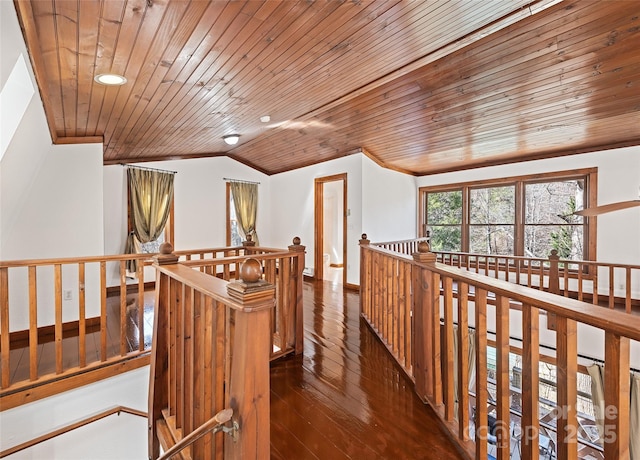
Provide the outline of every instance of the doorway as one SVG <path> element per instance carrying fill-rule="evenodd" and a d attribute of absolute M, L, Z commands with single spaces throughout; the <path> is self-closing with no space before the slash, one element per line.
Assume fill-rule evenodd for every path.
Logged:
<path fill-rule="evenodd" d="M 346 220 L 347 208 L 347 173 L 335 175 L 315 179 L 315 224 L 314 277 L 318 280 L 328 280 L 342 285 L 346 285 L 347 251 L 347 224 Z"/>

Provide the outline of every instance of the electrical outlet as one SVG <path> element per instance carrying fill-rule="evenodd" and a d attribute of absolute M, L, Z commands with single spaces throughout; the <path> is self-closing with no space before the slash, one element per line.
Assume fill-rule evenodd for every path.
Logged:
<path fill-rule="evenodd" d="M 63 293 L 63 298 L 65 301 L 72 300 L 72 290 L 64 290 Z"/>

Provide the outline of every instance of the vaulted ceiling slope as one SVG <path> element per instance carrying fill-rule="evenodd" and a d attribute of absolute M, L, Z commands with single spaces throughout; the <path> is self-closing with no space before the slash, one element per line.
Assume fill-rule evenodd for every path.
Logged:
<path fill-rule="evenodd" d="M 228 155 L 270 175 L 361 151 L 382 165 L 418 175 L 640 144 L 640 1 L 558 0 L 436 0 L 432 1 L 386 0 L 179 1 L 173 0 L 15 0 L 55 143 L 103 141 L 105 163 Z M 116 87 L 97 85 L 93 76 L 107 72 L 123 74 L 129 83 Z M 226 146 L 221 136 L 234 133 L 241 135 L 238 145 Z M 262 115 L 270 115 L 271 122 L 261 124 Z"/>

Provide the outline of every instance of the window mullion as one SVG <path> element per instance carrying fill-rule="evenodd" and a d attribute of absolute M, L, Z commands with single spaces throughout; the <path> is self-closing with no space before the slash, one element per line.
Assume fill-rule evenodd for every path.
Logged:
<path fill-rule="evenodd" d="M 467 185 L 462 188 L 462 217 L 461 240 L 461 244 L 462 252 L 469 252 L 469 245 L 470 237 L 469 235 L 470 229 L 469 225 L 470 221 L 470 189 Z"/>
<path fill-rule="evenodd" d="M 524 240 L 525 204 L 524 181 L 517 181 L 515 184 L 515 219 L 514 226 L 515 224 L 514 233 L 514 255 L 519 256 L 524 256 Z"/>

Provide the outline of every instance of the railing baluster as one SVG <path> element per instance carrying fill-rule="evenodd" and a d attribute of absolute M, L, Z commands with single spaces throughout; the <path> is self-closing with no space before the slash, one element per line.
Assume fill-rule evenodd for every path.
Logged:
<path fill-rule="evenodd" d="M 405 335 L 404 333 L 405 368 L 409 370 L 411 375 L 415 378 L 414 370 L 412 365 L 413 359 L 414 336 L 412 324 L 413 324 L 413 318 L 412 314 L 413 308 L 411 301 L 412 267 L 410 263 L 404 263 L 404 283 L 405 313 L 404 317 L 405 323 L 404 327 Z"/>
<path fill-rule="evenodd" d="M 199 292 L 193 292 L 193 319 L 192 340 L 193 364 L 192 368 L 193 382 L 192 390 L 193 394 L 192 403 L 192 428 L 197 428 L 210 418 L 205 418 L 204 394 L 205 382 L 205 354 L 207 349 L 211 350 L 213 343 L 204 341 L 205 332 L 207 328 L 204 318 L 203 303 L 203 294 Z M 205 448 L 206 438 L 194 443 L 192 447 L 192 458 L 204 460 L 207 456 Z M 213 324 L 208 323 L 210 330 Z"/>
<path fill-rule="evenodd" d="M 445 420 L 449 421 L 453 420 L 455 415 L 454 404 L 454 354 L 453 337 L 454 333 L 453 326 L 453 285 L 451 277 L 445 277 L 442 279 L 444 291 L 444 308 L 443 347 L 443 373 L 445 416 Z"/>
<path fill-rule="evenodd" d="M 10 327 L 9 304 L 9 293 L 8 268 L 0 268 L 0 334 L 1 358 L 0 362 L 1 374 L 1 380 L 2 388 L 6 388 L 10 386 Z"/>
<path fill-rule="evenodd" d="M 631 288 L 632 284 L 631 277 L 631 270 L 628 266 L 625 271 L 626 272 L 625 281 L 625 310 L 627 313 L 631 313 Z"/>
<path fill-rule="evenodd" d="M 431 315 L 432 327 L 432 342 L 431 344 L 433 352 L 432 358 L 433 374 L 433 402 L 436 406 L 442 404 L 443 400 L 441 362 L 441 347 L 439 302 L 440 294 L 440 275 L 434 272 L 432 275 L 431 290 L 429 290 L 430 298 L 428 301 L 431 306 L 428 311 Z"/>
<path fill-rule="evenodd" d="M 483 459 L 488 458 L 487 440 L 489 435 L 487 423 L 488 417 L 486 401 L 488 401 L 487 373 L 487 290 L 478 287 L 475 291 L 475 324 L 476 332 L 475 336 L 476 348 L 476 397 L 475 422 L 476 459 Z"/>
<path fill-rule="evenodd" d="M 84 263 L 79 263 L 78 268 L 78 290 L 79 298 L 78 302 L 79 314 L 79 329 L 78 333 L 79 351 L 79 366 L 82 368 L 86 367 L 86 298 L 85 281 L 86 275 Z"/>
<path fill-rule="evenodd" d="M 497 438 L 498 456 L 498 460 L 507 460 L 510 456 L 510 381 L 509 354 L 510 350 L 509 331 L 509 299 L 499 294 L 496 298 L 496 342 L 495 346 L 496 352 L 496 409 L 498 424 Z"/>
<path fill-rule="evenodd" d="M 29 266 L 28 272 L 29 280 L 29 354 L 30 380 L 35 381 L 38 377 L 38 355 L 37 351 L 38 347 L 38 331 L 37 298 L 37 266 Z"/>
<path fill-rule="evenodd" d="M 559 460 L 577 460 L 577 454 L 577 353 L 577 328 L 576 321 L 556 314 L 556 336 L 557 364 L 556 368 L 557 376 L 557 447 Z"/>
<path fill-rule="evenodd" d="M 193 397 L 194 387 L 194 334 L 195 330 L 194 325 L 194 289 L 185 285 L 184 292 L 184 317 L 183 321 L 184 339 L 184 356 L 183 399 L 184 403 L 183 408 L 184 412 L 183 419 L 183 436 L 192 432 L 199 425 L 194 425 L 193 415 L 194 395 Z"/>
<path fill-rule="evenodd" d="M 630 349 L 629 339 L 606 331 L 605 336 L 605 360 L 604 393 L 604 434 L 603 432 L 605 458 L 629 460 L 629 426 L 630 404 L 630 371 L 629 367 Z M 638 435 L 637 431 L 634 436 Z"/>
<path fill-rule="evenodd" d="M 458 369 L 458 435 L 461 440 L 465 441 L 469 440 L 469 368 L 469 360 L 468 295 L 468 284 L 459 281 L 458 286 L 458 357 L 457 355 Z"/>
<path fill-rule="evenodd" d="M 138 328 L 138 351 L 142 352 L 145 348 L 145 322 L 144 318 L 145 308 L 145 288 L 144 265 L 140 260 L 137 265 L 138 289 L 138 308 L 137 312 Z"/>
<path fill-rule="evenodd" d="M 56 374 L 61 374 L 63 371 L 63 330 L 62 299 L 62 275 L 61 264 L 54 264 L 54 285 L 55 307 L 55 331 L 54 335 L 55 341 L 55 350 Z"/>
<path fill-rule="evenodd" d="M 127 303 L 126 264 L 126 263 L 123 259 L 119 264 L 120 274 L 120 285 L 119 308 L 120 312 L 119 319 L 120 317 L 119 338 L 119 350 L 120 356 L 125 356 L 128 350 L 127 335 L 127 319 L 128 319 L 126 303 Z M 141 260 L 138 264 L 142 264 Z"/>
<path fill-rule="evenodd" d="M 106 261 L 100 261 L 100 296 L 101 300 L 100 305 L 100 360 L 103 362 L 107 360 L 107 333 L 108 335 L 107 326 L 107 300 Z"/>
<path fill-rule="evenodd" d="M 397 290 L 397 316 L 395 332 L 396 340 L 397 359 L 406 370 L 408 367 L 406 361 L 405 337 L 410 334 L 406 328 L 406 322 L 405 315 L 407 312 L 406 304 L 409 300 L 406 296 L 405 283 L 405 264 L 399 260 L 396 260 L 398 273 Z"/>
<path fill-rule="evenodd" d="M 538 405 L 539 395 L 539 309 L 526 304 L 522 308 L 522 323 L 523 337 L 522 360 L 523 364 L 522 381 L 522 413 L 520 442 L 522 460 L 533 460 L 538 459 L 539 453 L 539 409 Z"/>
<path fill-rule="evenodd" d="M 615 283 L 614 268 L 613 266 L 609 266 L 609 289 L 608 296 L 609 294 L 608 305 L 611 310 L 615 307 Z"/>
<path fill-rule="evenodd" d="M 176 299 L 174 320 L 175 322 L 175 413 L 175 422 L 176 428 L 184 428 L 184 403 L 185 377 L 184 373 L 185 369 L 184 365 L 185 359 L 185 332 L 184 328 L 185 318 L 185 290 L 188 288 L 182 283 L 178 282 L 176 290 L 177 295 Z"/>

